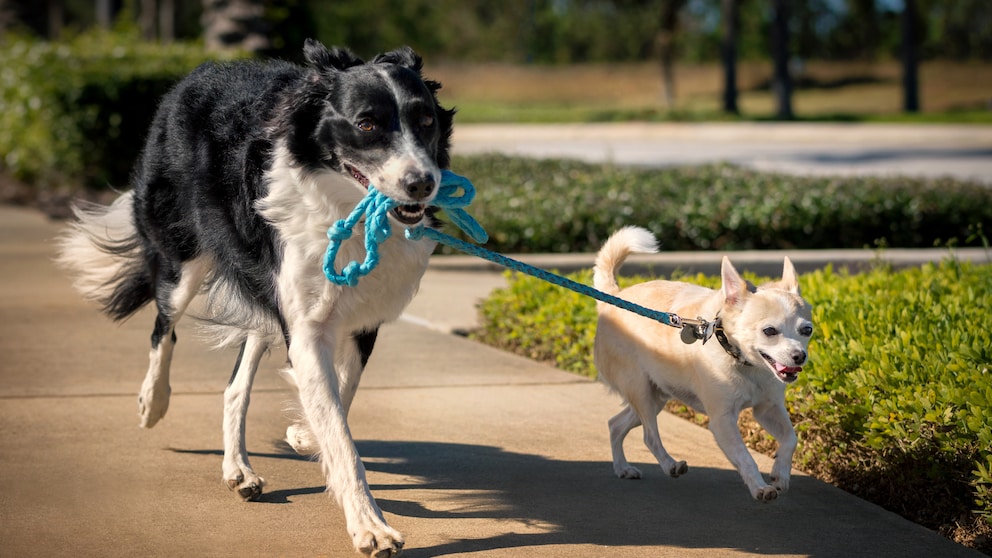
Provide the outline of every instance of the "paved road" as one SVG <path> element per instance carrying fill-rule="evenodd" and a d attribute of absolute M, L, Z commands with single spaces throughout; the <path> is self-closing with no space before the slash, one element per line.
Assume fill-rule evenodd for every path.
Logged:
<path fill-rule="evenodd" d="M 822 558 L 935 556 L 977 558 L 981 555 L 797 471 L 790 493 L 772 504 L 755 503 L 706 430 L 663 413 L 659 424 L 669 451 L 690 461 L 690 474 L 676 480 L 665 477 L 635 434 L 628 439 L 628 457 L 646 472 L 641 481 L 622 481 L 612 476 L 606 420 L 618 410 L 618 400 L 599 384 L 425 326 L 470 320 L 473 303 L 501 281 L 499 273 L 440 265 L 429 271 L 407 319 L 384 328 L 349 418 L 373 491 L 391 524 L 406 534 L 408 558 L 459 556 L 478 558 L 551 557 L 590 558 L 797 556 Z M 248 446 L 254 466 L 270 483 L 261 502 L 243 503 L 220 482 L 222 393 L 235 355 L 231 351 L 211 352 L 198 343 L 188 322 L 180 327 L 172 378 L 173 393 L 168 416 L 151 431 L 138 428 L 135 395 L 146 366 L 151 313 L 146 310 L 122 325 L 113 325 L 71 291 L 68 280 L 52 265 L 54 224 L 31 210 L 0 208 L 0 557 L 353 557 L 342 515 L 325 494 L 318 465 L 297 457 L 282 441 L 291 394 L 276 374 L 286 357 L 278 348 L 262 363 L 248 419 Z M 758 454 L 759 467 L 768 472 L 771 460 Z"/>
<path fill-rule="evenodd" d="M 992 185 L 992 126 L 964 125 L 757 123 L 656 124 L 625 123 L 621 124 L 562 125 L 459 125 L 454 136 L 454 153 L 461 154 L 494 152 L 537 157 L 565 157 L 597 162 L 651 166 L 667 166 L 725 161 L 764 170 L 801 174 L 834 175 L 887 175 L 952 176 Z"/>

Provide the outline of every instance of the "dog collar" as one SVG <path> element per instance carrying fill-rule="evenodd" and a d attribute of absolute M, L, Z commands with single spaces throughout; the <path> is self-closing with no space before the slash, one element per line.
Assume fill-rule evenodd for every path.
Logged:
<path fill-rule="evenodd" d="M 682 329 L 681 338 L 684 343 L 691 344 L 700 339 L 703 345 L 711 338 L 715 336 L 723 349 L 740 365 L 747 366 L 752 366 L 743 356 L 743 352 L 737 347 L 731 343 L 722 326 L 722 320 L 718 314 L 713 321 L 707 321 L 698 316 L 696 320 L 684 318 L 680 320 Z"/>
<path fill-rule="evenodd" d="M 730 342 L 722 326 L 722 321 L 718 317 L 715 321 L 714 334 L 720 344 L 727 353 L 740 365 L 747 366 L 752 366 L 744 357 L 741 349 Z"/>

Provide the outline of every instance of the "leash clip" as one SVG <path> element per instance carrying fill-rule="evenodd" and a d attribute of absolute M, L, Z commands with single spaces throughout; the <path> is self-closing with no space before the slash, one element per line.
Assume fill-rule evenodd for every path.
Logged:
<path fill-rule="evenodd" d="M 686 344 L 692 344 L 698 340 L 702 340 L 703 346 L 714 334 L 717 321 L 710 322 L 698 316 L 696 319 L 682 319 L 682 329 L 680 335 L 682 341 Z"/>

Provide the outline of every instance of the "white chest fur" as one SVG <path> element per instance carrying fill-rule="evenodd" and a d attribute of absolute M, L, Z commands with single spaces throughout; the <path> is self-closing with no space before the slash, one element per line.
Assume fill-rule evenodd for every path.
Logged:
<path fill-rule="evenodd" d="M 415 294 L 436 243 L 426 240 L 412 241 L 405 239 L 402 225 L 392 222 L 392 235 L 380 247 L 379 265 L 354 287 L 333 285 L 323 274 L 322 265 L 328 242 L 326 231 L 336 221 L 347 216 L 365 194 L 351 179 L 333 172 L 307 174 L 289 164 L 290 158 L 284 148 L 279 147 L 269 175 L 269 194 L 257 204 L 259 211 L 276 229 L 284 248 L 282 263 L 277 273 L 279 305 L 288 325 L 301 320 L 326 323 L 332 321 L 349 331 L 365 329 L 396 319 Z M 359 222 L 350 238 L 342 243 L 335 266 L 338 271 L 350 261 L 364 261 L 366 254 L 364 246 L 364 224 Z"/>

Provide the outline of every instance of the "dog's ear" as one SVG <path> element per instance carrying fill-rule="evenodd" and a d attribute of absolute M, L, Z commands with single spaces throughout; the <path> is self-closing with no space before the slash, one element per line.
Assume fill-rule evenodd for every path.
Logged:
<path fill-rule="evenodd" d="M 409 69 L 415 72 L 419 75 L 423 67 L 423 61 L 421 56 L 408 46 L 404 46 L 392 51 L 377 55 L 372 61 L 373 64 L 395 64 Z"/>
<path fill-rule="evenodd" d="M 736 306 L 743 302 L 746 296 L 750 295 L 749 283 L 743 279 L 731 263 L 728 257 L 724 255 L 721 266 L 722 286 L 722 292 L 724 296 L 726 305 L 730 307 Z"/>
<path fill-rule="evenodd" d="M 801 295 L 801 292 L 798 280 L 798 276 L 794 266 L 789 258 L 786 256 L 784 259 L 784 264 L 781 285 L 787 290 L 797 295 Z"/>
<path fill-rule="evenodd" d="M 347 49 L 336 47 L 329 49 L 318 41 L 308 38 L 305 42 L 303 50 L 305 59 L 311 66 L 319 71 L 334 70 L 344 70 L 351 67 L 360 65 L 365 62 Z"/>

